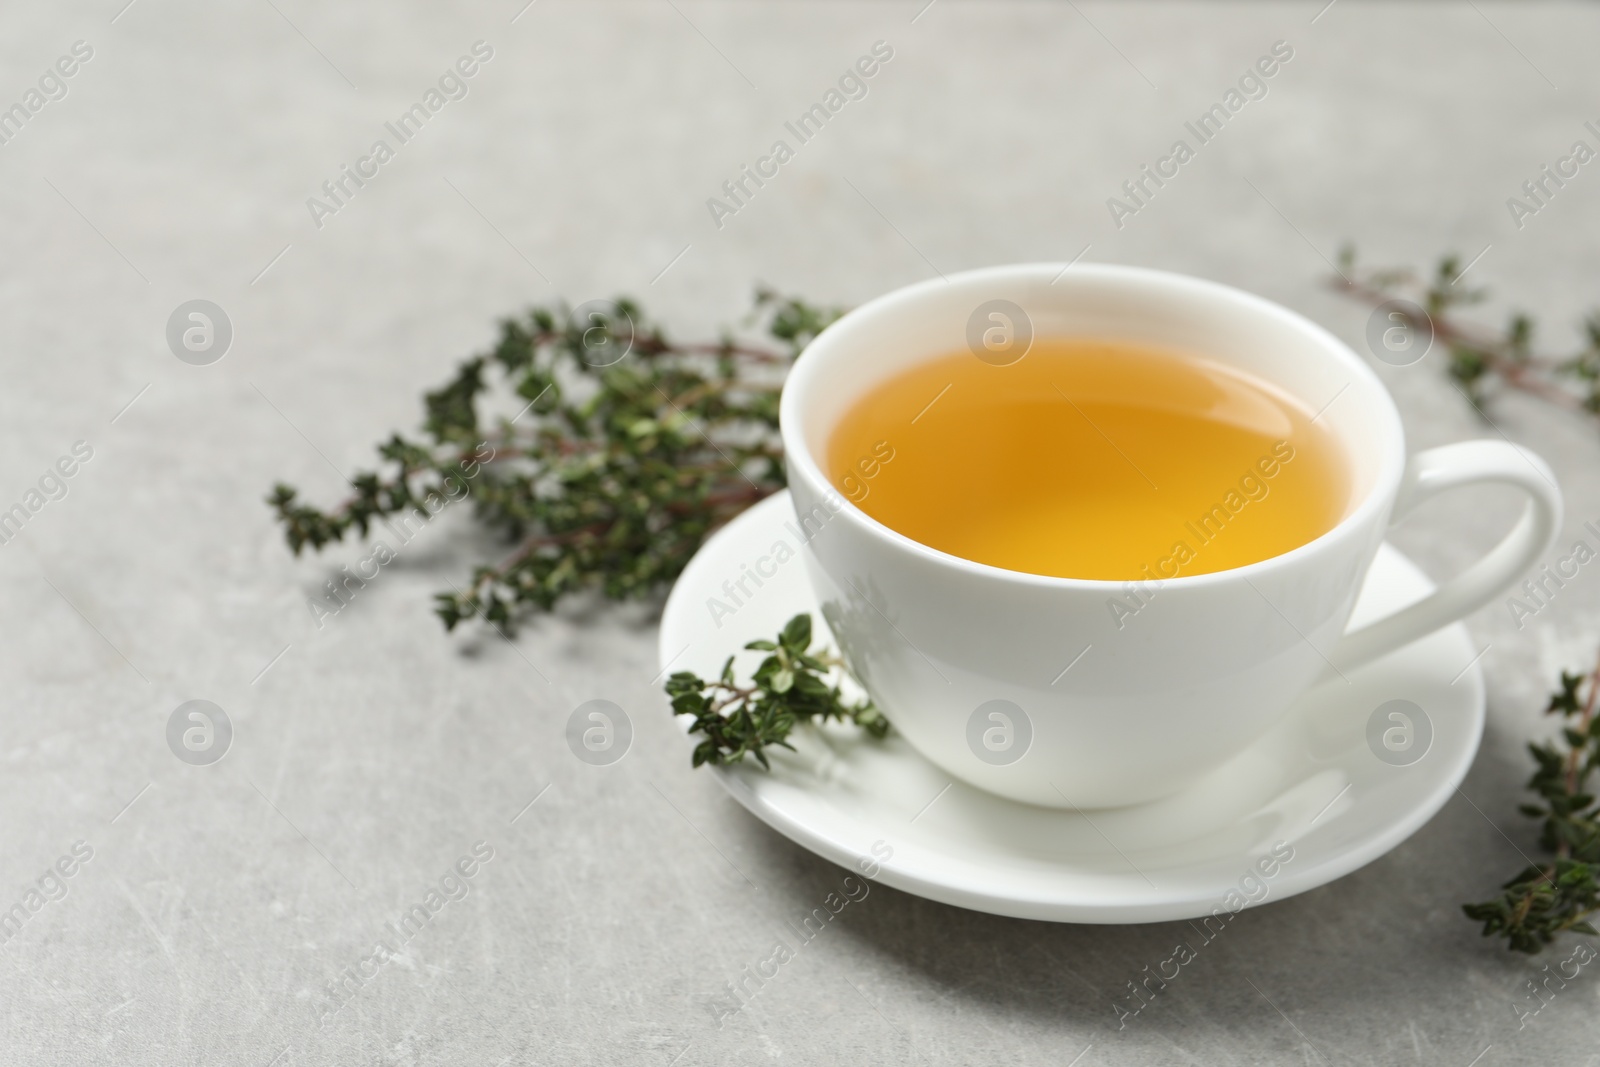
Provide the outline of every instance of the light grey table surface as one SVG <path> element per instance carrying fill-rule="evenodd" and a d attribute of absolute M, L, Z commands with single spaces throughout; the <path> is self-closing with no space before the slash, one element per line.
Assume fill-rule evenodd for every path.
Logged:
<path fill-rule="evenodd" d="M 420 394 L 490 340 L 495 318 L 532 302 L 635 294 L 684 336 L 739 319 L 755 281 L 845 304 L 942 272 L 1007 261 L 1086 259 L 1172 268 L 1239 285 L 1299 309 L 1359 347 L 1368 312 L 1327 290 L 1328 258 L 1349 238 L 1374 261 L 1425 265 L 1439 252 L 1484 253 L 1468 277 L 1542 318 L 1550 344 L 1565 347 L 1595 296 L 1600 170 L 1588 166 L 1538 215 L 1515 227 L 1504 202 L 1600 119 L 1599 12 L 1592 5 L 1304 4 L 815 4 L 483 2 L 432 4 L 95 0 L 0 10 L 0 106 L 10 106 L 80 39 L 94 54 L 0 151 L 1 510 L 18 502 L 77 440 L 94 455 L 0 553 L 8 627 L 0 652 L 0 910 L 18 902 L 77 841 L 93 856 L 0 947 L 0 1060 L 8 1064 L 1079 1063 L 1503 1064 L 1597 1062 L 1600 981 L 1590 969 L 1519 1030 L 1532 965 L 1483 940 L 1457 909 L 1515 870 L 1534 833 L 1513 811 L 1554 673 L 1587 663 L 1600 636 L 1600 585 L 1588 571 L 1522 630 L 1499 605 L 1469 621 L 1488 679 L 1490 725 L 1464 792 L 1399 849 L 1332 885 L 1246 913 L 1157 1003 L 1121 1031 L 1111 1003 L 1144 965 L 1167 956 L 1182 924 L 1092 928 L 995 918 L 876 888 L 721 1029 L 712 1012 L 728 981 L 769 951 L 775 922 L 814 908 L 843 873 L 757 823 L 689 759 L 656 685 L 654 609 L 571 605 L 516 640 L 443 634 L 429 596 L 496 549 L 452 513 L 320 631 L 305 602 L 360 546 L 292 559 L 261 498 L 279 478 L 328 503 L 391 429 L 417 425 Z M 1549 457 L 1568 495 L 1567 543 L 1600 511 L 1594 425 L 1512 398 L 1478 423 L 1431 356 L 1413 367 L 1383 368 L 1415 447 L 1501 432 Z M 1279 39 L 1294 59 L 1150 204 L 1116 228 L 1105 202 Z M 705 202 L 880 39 L 894 57 L 835 119 L 719 230 Z M 319 229 L 306 203 L 480 39 L 494 50 L 467 87 Z M 494 857 L 330 1023 L 318 1027 L 323 991 L 479 840 Z M 1507 526 L 1509 497 L 1444 499 L 1394 538 L 1438 577 L 1467 562 Z M 581 764 L 562 741 L 569 712 L 593 696 L 625 707 L 636 732 L 631 752 L 610 768 Z M 209 367 L 180 363 L 163 336 L 172 309 L 199 296 L 223 306 L 236 334 L 225 358 Z M 216 701 L 237 731 L 221 763 L 189 767 L 168 751 L 168 716 L 187 699 Z"/>

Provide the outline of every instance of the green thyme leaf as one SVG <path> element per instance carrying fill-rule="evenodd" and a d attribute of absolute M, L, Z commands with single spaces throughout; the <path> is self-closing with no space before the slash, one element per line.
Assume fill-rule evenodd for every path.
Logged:
<path fill-rule="evenodd" d="M 475 567 L 471 580 L 435 597 L 435 610 L 447 629 L 479 619 L 505 632 L 570 595 L 591 590 L 613 600 L 656 595 L 675 578 L 711 533 L 747 507 L 786 485 L 777 416 L 782 374 L 806 343 L 842 313 L 759 289 L 752 321 L 778 346 L 742 343 L 727 335 L 714 342 L 676 343 L 625 297 L 578 320 L 567 307 L 540 307 L 500 323 L 500 335 L 488 351 L 462 363 L 451 380 L 425 395 L 422 435 L 394 435 L 377 449 L 385 469 L 354 476 L 350 497 L 328 511 L 303 502 L 295 488 L 279 483 L 267 497 L 293 553 L 386 529 L 415 531 L 452 500 L 470 501 L 475 519 L 511 546 L 501 562 Z"/>
<path fill-rule="evenodd" d="M 1587 789 L 1591 775 L 1600 764 L 1600 719 L 1594 715 L 1600 691 L 1600 667 L 1587 674 L 1562 673 L 1560 689 L 1552 695 L 1548 711 L 1564 716 L 1560 746 L 1553 742 L 1528 745 L 1537 768 L 1526 785 L 1543 803 L 1519 805 L 1520 813 L 1540 821 L 1540 845 L 1551 855 L 1547 861 L 1524 869 L 1503 885 L 1501 894 L 1489 900 L 1462 906 L 1465 916 L 1482 924 L 1483 935 L 1503 937 L 1510 949 L 1531 954 L 1539 952 L 1565 931 L 1596 936 L 1596 929 L 1586 920 L 1600 909 L 1600 815 L 1596 795 Z"/>
<path fill-rule="evenodd" d="M 709 682 L 690 672 L 675 672 L 664 685 L 674 714 L 693 716 L 689 732 L 705 736 L 693 752 L 693 766 L 735 764 L 752 755 L 764 768 L 770 766 L 764 750 L 770 746 L 790 747 L 787 740 L 796 724 L 831 720 L 854 723 L 875 739 L 884 738 L 891 724 L 870 701 L 846 702 L 833 676 L 843 669 L 842 659 L 826 648 L 812 649 L 811 616 L 801 613 L 788 621 L 777 641 L 753 640 L 745 648 L 771 652 L 752 673 L 749 685 L 735 683 L 731 657 L 718 680 Z"/>
<path fill-rule="evenodd" d="M 1444 368 L 1468 401 L 1481 415 L 1496 395 L 1508 390 L 1521 392 L 1561 408 L 1592 417 L 1600 416 L 1600 313 L 1591 314 L 1583 324 L 1582 347 L 1563 356 L 1534 352 L 1535 323 L 1528 314 L 1512 311 L 1503 329 L 1494 329 L 1459 318 L 1459 309 L 1486 301 L 1488 291 L 1463 284 L 1463 267 L 1458 256 L 1443 256 L 1428 280 L 1409 269 L 1357 269 L 1355 250 L 1347 245 L 1340 252 L 1339 275 L 1330 282 L 1339 291 L 1378 306 L 1401 297 L 1420 302 L 1421 316 L 1402 312 L 1409 328 L 1430 330 L 1445 354 Z"/>

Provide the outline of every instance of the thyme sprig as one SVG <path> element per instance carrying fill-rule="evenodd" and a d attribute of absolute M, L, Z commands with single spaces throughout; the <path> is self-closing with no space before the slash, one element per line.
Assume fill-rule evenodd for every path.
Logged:
<path fill-rule="evenodd" d="M 1485 302 L 1489 291 L 1463 284 L 1463 269 L 1459 255 L 1441 256 L 1432 275 L 1426 278 L 1407 268 L 1357 269 L 1354 249 L 1347 245 L 1339 255 L 1340 275 L 1330 280 L 1335 289 L 1377 306 L 1397 298 L 1418 300 L 1424 316 L 1398 310 L 1407 328 L 1430 331 L 1448 352 L 1447 371 L 1473 406 L 1481 412 L 1494 395 L 1505 389 L 1519 391 L 1567 409 L 1600 416 L 1600 312 L 1592 313 L 1583 323 L 1584 346 L 1566 355 L 1534 352 L 1535 323 L 1527 313 L 1512 310 L 1503 331 L 1461 320 L 1458 309 Z"/>
<path fill-rule="evenodd" d="M 735 657 L 730 655 L 718 677 L 708 681 L 689 671 L 676 672 L 664 684 L 675 715 L 693 715 L 689 732 L 705 737 L 694 749 L 692 764 L 730 765 L 752 755 L 765 769 L 770 767 L 765 748 L 775 745 L 793 749 L 787 739 L 799 723 L 834 720 L 853 723 L 878 740 L 887 735 L 889 723 L 869 699 L 849 704 L 830 675 L 844 666 L 841 658 L 824 646 L 812 651 L 812 624 L 809 614 L 798 614 L 787 623 L 775 640 L 753 640 L 744 649 L 768 652 L 745 685 L 737 683 L 733 667 Z"/>
<path fill-rule="evenodd" d="M 1560 689 L 1552 695 L 1546 713 L 1562 715 L 1563 725 L 1559 739 L 1527 746 L 1537 766 L 1527 785 L 1540 801 L 1518 806 L 1524 815 L 1541 820 L 1540 844 L 1552 858 L 1528 866 L 1503 885 L 1503 893 L 1487 901 L 1462 906 L 1467 917 L 1483 923 L 1483 936 L 1503 936 L 1511 949 L 1533 955 L 1566 930 L 1595 936 L 1600 933 L 1587 919 L 1600 910 L 1600 802 L 1590 787 L 1590 779 L 1600 762 L 1600 719 L 1595 716 L 1600 690 L 1600 664 L 1586 674 L 1562 673 Z"/>
<path fill-rule="evenodd" d="M 652 595 L 676 577 L 709 534 L 747 507 L 786 485 L 777 427 L 779 391 L 788 363 L 839 313 L 758 288 L 750 325 L 779 345 L 741 342 L 730 333 L 711 343 L 683 343 L 671 339 L 627 298 L 578 315 L 564 306 L 538 308 L 502 322 L 493 349 L 461 363 L 453 379 L 425 396 L 425 420 L 420 438 L 395 434 L 377 450 L 386 470 L 355 475 L 352 496 L 328 511 L 302 502 L 296 489 L 279 483 L 268 497 L 292 550 L 320 549 L 353 533 L 365 538 L 377 524 L 441 510 L 445 500 L 470 494 L 476 518 L 515 547 L 502 561 L 477 566 L 465 588 L 436 594 L 436 610 L 448 630 L 477 615 L 504 632 L 570 594 L 591 588 L 614 600 Z M 491 419 L 486 413 L 494 405 L 519 414 Z"/>

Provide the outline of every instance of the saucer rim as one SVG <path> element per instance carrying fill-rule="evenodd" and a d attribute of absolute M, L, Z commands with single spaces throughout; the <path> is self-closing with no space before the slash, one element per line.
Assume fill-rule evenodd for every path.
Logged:
<path fill-rule="evenodd" d="M 883 863 L 871 880 L 930 900 L 985 913 L 1031 920 L 1113 925 L 1184 920 L 1212 914 L 1222 899 L 1214 887 L 1192 890 L 1147 886 L 1159 898 L 1109 904 L 1093 901 L 1074 901 L 1020 889 L 975 890 L 963 884 Z M 1454 685 L 1464 685 L 1462 703 L 1470 709 L 1468 721 L 1458 724 L 1468 734 L 1459 758 L 1444 769 L 1435 761 L 1435 785 L 1380 828 L 1342 846 L 1328 849 L 1311 864 L 1286 867 L 1272 881 L 1271 895 L 1244 904 L 1242 910 L 1295 896 L 1344 877 L 1393 850 L 1427 824 L 1445 805 L 1469 772 L 1481 745 L 1486 721 L 1486 689 L 1480 660 L 1472 661 Z M 734 800 L 771 829 L 825 859 L 858 873 L 862 853 L 759 795 L 741 778 L 748 770 L 735 767 L 711 767 L 714 776 Z M 669 637 L 675 616 L 682 611 L 691 570 L 713 557 L 737 526 L 763 521 L 765 511 L 790 506 L 787 488 L 755 504 L 710 537 L 695 554 L 674 585 L 662 610 L 657 657 L 664 674 L 685 650 L 671 651 Z M 1424 595 L 1436 586 L 1404 553 L 1385 542 L 1379 550 L 1418 581 Z M 1470 650 L 1470 636 L 1462 620 L 1426 636 L 1448 635 Z M 1415 641 L 1357 670 L 1365 671 L 1393 655 L 1417 654 Z M 810 794 L 799 781 L 786 780 L 784 784 Z M 1130 890 L 1143 889 L 1129 876 Z M 1240 852 L 1239 859 L 1248 861 L 1250 853 Z"/>

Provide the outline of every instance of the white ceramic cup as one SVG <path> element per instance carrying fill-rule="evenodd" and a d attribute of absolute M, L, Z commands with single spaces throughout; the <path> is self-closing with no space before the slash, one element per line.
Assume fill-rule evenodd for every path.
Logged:
<path fill-rule="evenodd" d="M 783 390 L 780 419 L 797 522 L 809 538 L 804 556 L 824 613 L 855 676 L 910 744 L 954 777 L 1018 801 L 1053 807 L 1104 807 L 1145 801 L 1175 792 L 1260 737 L 1314 682 L 1345 686 L 1344 673 L 1446 625 L 1497 597 L 1548 549 L 1560 525 L 1561 497 L 1548 466 L 1535 454 L 1500 440 L 1468 441 L 1408 455 L 1394 401 L 1365 362 L 1327 331 L 1292 311 L 1231 287 L 1161 271 L 1104 265 L 1031 264 L 980 269 L 903 288 L 866 303 L 827 328 L 800 356 Z M 1290 552 L 1235 569 L 1132 585 L 1149 596 L 1134 625 L 1117 628 L 1107 600 L 1128 594 L 1128 583 L 1038 576 L 972 562 L 920 544 L 870 518 L 834 489 L 819 460 L 838 421 L 863 393 L 916 363 L 966 349 L 973 313 L 994 299 L 1019 306 L 1035 336 L 1083 336 L 1150 344 L 1207 357 L 1275 384 L 1315 411 L 1344 447 L 1352 485 L 1349 506 L 1335 528 Z M 1352 633 L 1344 632 L 1358 593 L 1390 524 L 1442 490 L 1481 482 L 1515 486 L 1528 502 L 1511 532 L 1485 556 L 1421 601 Z"/>

